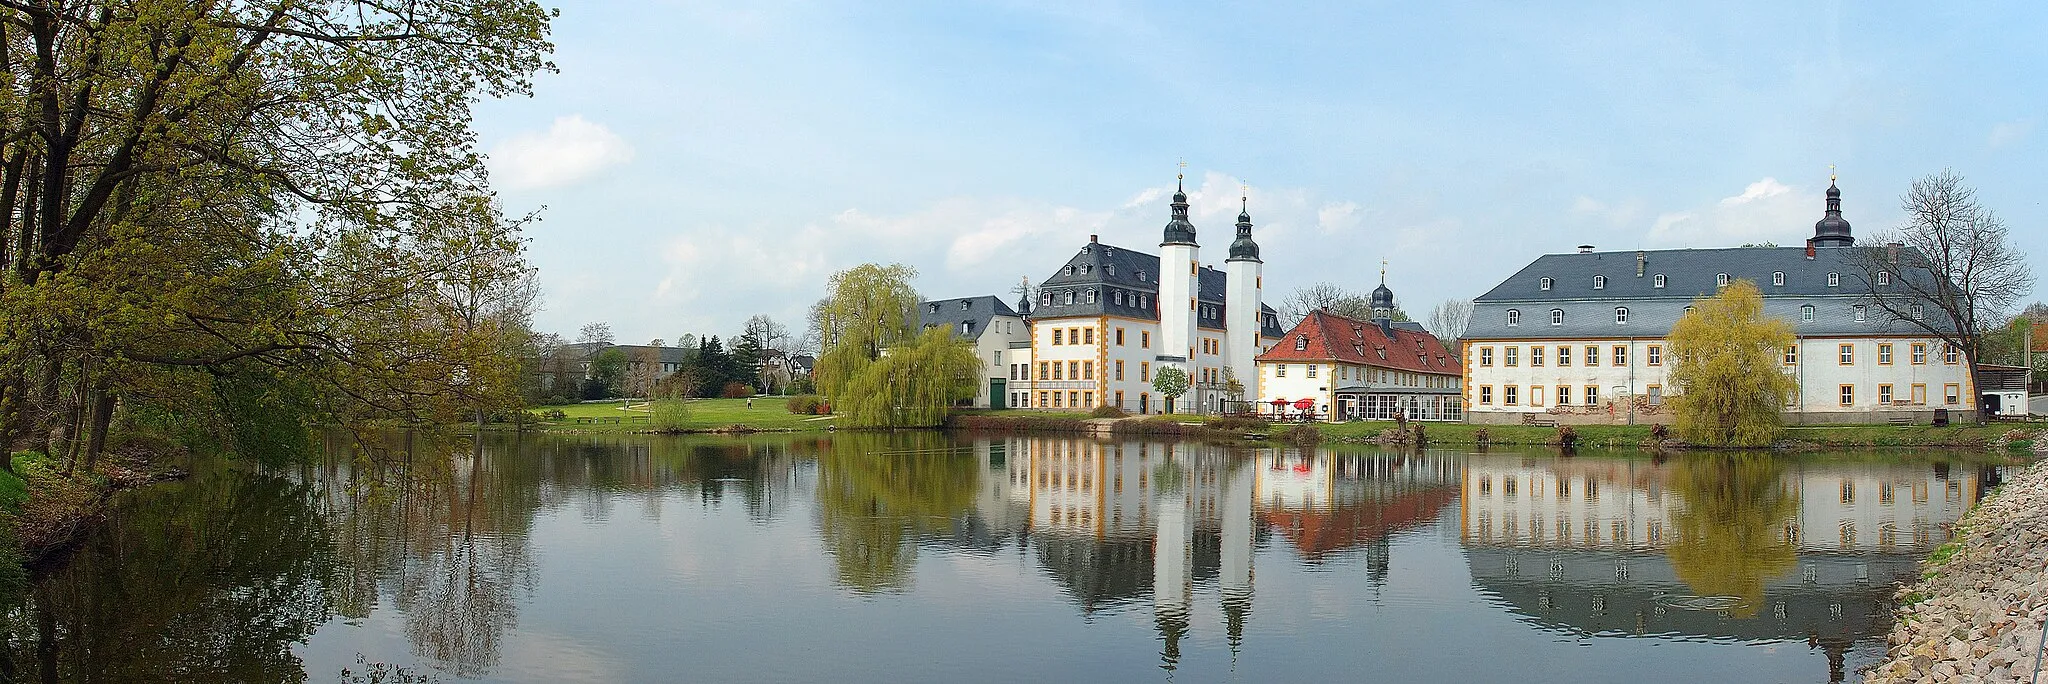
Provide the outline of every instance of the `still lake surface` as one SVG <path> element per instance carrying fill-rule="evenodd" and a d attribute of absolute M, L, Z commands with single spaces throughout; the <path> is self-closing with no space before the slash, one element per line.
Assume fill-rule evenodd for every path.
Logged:
<path fill-rule="evenodd" d="M 387 451 L 362 464 L 337 447 L 323 464 L 278 472 L 204 468 L 188 480 L 124 494 L 113 517 L 64 567 L 43 575 L 8 622 L 8 663 L 24 681 L 335 681 L 360 658 L 402 666 L 445 682 L 1012 681 L 1820 682 L 1840 679 L 1882 655 L 1893 582 L 1907 579 L 1999 472 L 1962 456 L 1934 454 L 1755 456 L 1558 454 L 1553 450 L 1234 449 L 1194 443 L 924 433 L 789 437 L 491 436 L 481 454 L 407 468 Z"/>

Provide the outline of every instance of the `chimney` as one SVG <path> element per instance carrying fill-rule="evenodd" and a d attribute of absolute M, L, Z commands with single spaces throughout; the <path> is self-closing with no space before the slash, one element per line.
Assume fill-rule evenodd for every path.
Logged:
<path fill-rule="evenodd" d="M 1887 243 L 1887 251 L 1889 263 L 1897 264 L 1900 250 L 1902 243 L 1896 242 Z"/>
<path fill-rule="evenodd" d="M 1098 242 L 1098 234 L 1089 234 L 1089 243 L 1093 244 Z"/>
<path fill-rule="evenodd" d="M 1643 277 L 1646 271 L 1647 260 L 1646 253 L 1640 249 L 1637 253 L 1637 270 L 1636 277 Z"/>
<path fill-rule="evenodd" d="M 1585 254 L 1594 252 L 1595 246 L 1590 244 L 1583 244 L 1578 246 L 1577 247 L 1578 253 Z"/>
<path fill-rule="evenodd" d="M 1816 258 L 1816 251 L 1814 243 L 1812 239 L 1807 239 L 1805 247 L 1805 258 L 1808 260 L 1812 260 Z"/>

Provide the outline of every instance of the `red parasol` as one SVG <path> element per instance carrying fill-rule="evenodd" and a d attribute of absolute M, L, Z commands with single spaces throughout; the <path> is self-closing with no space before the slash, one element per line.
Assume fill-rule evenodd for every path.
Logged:
<path fill-rule="evenodd" d="M 1305 410 L 1313 408 L 1315 401 L 1313 398 L 1303 398 L 1294 402 L 1294 408 Z"/>

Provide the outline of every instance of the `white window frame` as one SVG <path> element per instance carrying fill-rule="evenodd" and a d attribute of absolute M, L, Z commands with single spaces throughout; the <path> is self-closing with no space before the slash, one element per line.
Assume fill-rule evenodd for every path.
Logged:
<path fill-rule="evenodd" d="M 1518 309 L 1508 309 L 1506 312 L 1506 325 L 1509 327 L 1519 327 L 1520 313 Z"/>
<path fill-rule="evenodd" d="M 1616 307 L 1615 312 L 1615 323 L 1618 325 L 1624 325 L 1628 324 L 1629 315 L 1629 311 L 1627 307 Z"/>
<path fill-rule="evenodd" d="M 1560 326 L 1564 324 L 1564 313 L 1562 309 L 1551 309 L 1551 326 Z"/>
<path fill-rule="evenodd" d="M 1595 275 L 1593 281 L 1593 289 L 1599 290 L 1605 288 L 1608 279 L 1603 275 Z"/>

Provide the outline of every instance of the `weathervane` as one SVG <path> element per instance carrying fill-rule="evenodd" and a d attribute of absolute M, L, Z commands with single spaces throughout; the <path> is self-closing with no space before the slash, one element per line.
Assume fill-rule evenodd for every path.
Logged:
<path fill-rule="evenodd" d="M 1380 274 L 1381 276 L 1381 284 L 1385 285 L 1386 279 L 1388 260 L 1384 258 L 1382 260 L 1382 266 Z"/>
<path fill-rule="evenodd" d="M 1836 165 L 1831 163 L 1829 166 L 1830 170 L 1830 178 L 1831 184 L 1837 180 Z"/>
<path fill-rule="evenodd" d="M 1177 175 L 1177 180 L 1184 180 L 1184 171 L 1187 166 L 1187 164 L 1184 157 L 1181 157 L 1178 162 L 1178 167 L 1182 170 Z"/>

